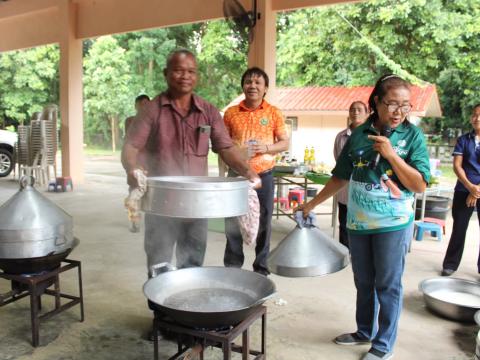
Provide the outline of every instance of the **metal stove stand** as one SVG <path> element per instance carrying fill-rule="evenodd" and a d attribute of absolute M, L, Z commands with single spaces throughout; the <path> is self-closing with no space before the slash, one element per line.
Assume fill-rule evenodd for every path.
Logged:
<path fill-rule="evenodd" d="M 62 265 L 56 269 L 37 275 L 14 275 L 0 272 L 0 278 L 12 281 L 12 290 L 4 294 L 0 294 L 0 307 L 16 301 L 30 295 L 30 302 L 32 333 L 32 345 L 36 348 L 39 344 L 39 328 L 40 322 L 48 319 L 55 315 L 80 303 L 81 321 L 84 322 L 84 311 L 81 268 L 81 262 L 79 261 L 66 259 Z M 60 274 L 76 267 L 78 271 L 79 296 L 74 296 L 60 292 Z M 40 315 L 41 306 L 41 296 L 45 294 L 50 295 L 55 297 L 55 309 Z M 69 299 L 70 301 L 62 305 L 60 298 Z M 53 285 L 54 289 L 48 289 Z"/>
<path fill-rule="evenodd" d="M 202 345 L 203 349 L 209 346 L 213 346 L 223 349 L 223 360 L 231 360 L 232 352 L 242 353 L 242 360 L 266 360 L 266 306 L 259 306 L 255 312 L 238 324 L 226 330 L 204 330 L 191 328 L 180 325 L 172 320 L 164 317 L 160 312 L 155 311 L 155 317 L 153 322 L 154 344 L 154 359 L 159 360 L 158 347 L 159 349 L 159 338 L 158 333 L 162 330 L 178 334 L 177 339 L 178 350 L 176 354 L 167 360 L 175 360 L 187 352 L 189 348 L 182 339 L 187 339 L 191 346 L 192 339 L 197 344 Z M 249 342 L 250 338 L 250 327 L 254 322 L 260 318 L 262 319 L 261 342 L 261 351 L 251 350 Z M 242 346 L 235 345 L 234 340 L 242 333 Z M 204 360 L 203 351 L 200 354 L 200 360 Z M 250 358 L 251 354 L 254 358 Z"/>

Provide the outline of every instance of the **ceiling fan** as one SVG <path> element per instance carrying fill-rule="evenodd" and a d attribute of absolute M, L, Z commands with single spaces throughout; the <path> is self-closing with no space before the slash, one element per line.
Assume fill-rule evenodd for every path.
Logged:
<path fill-rule="evenodd" d="M 254 38 L 254 29 L 257 21 L 260 15 L 257 11 L 257 0 L 252 0 L 252 9 L 249 11 L 246 10 L 238 0 L 223 0 L 223 11 L 225 18 L 229 21 L 232 26 L 233 30 L 240 34 L 244 38 L 248 39 L 248 42 L 251 43 Z"/>

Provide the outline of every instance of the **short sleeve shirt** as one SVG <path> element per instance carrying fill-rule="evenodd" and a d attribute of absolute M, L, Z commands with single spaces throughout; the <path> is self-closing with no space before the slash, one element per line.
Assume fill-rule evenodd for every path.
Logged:
<path fill-rule="evenodd" d="M 452 156 L 462 156 L 462 167 L 466 174 L 468 180 L 472 183 L 476 185 L 480 184 L 480 147 L 476 145 L 475 138 L 475 132 L 471 132 L 462 135 L 458 138 Z M 454 190 L 456 191 L 469 192 L 461 182 L 458 179 Z"/>
<path fill-rule="evenodd" d="M 350 136 L 352 132 L 350 128 L 346 128 L 337 134 L 334 144 L 334 156 L 335 160 L 337 160 L 342 150 Z M 337 199 L 339 203 L 346 205 L 348 202 L 348 187 L 347 185 L 337 193 Z"/>
<path fill-rule="evenodd" d="M 373 149 L 373 141 L 368 139 L 368 135 L 379 135 L 372 125 L 372 120 L 368 120 L 363 124 L 355 129 L 342 151 L 332 172 L 334 176 L 346 180 L 350 180 L 347 219 L 347 228 L 349 232 L 357 234 L 369 234 L 393 231 L 405 228 L 413 221 L 413 206 L 414 194 L 403 186 L 387 160 L 381 158 L 374 170 L 368 165 L 376 160 L 377 153 Z M 420 129 L 412 124 L 404 122 L 394 129 L 389 139 L 395 152 L 422 175 L 424 181 L 428 183 L 430 176 L 429 158 L 424 135 Z M 394 195 L 388 185 L 395 184 L 400 190 L 400 195 Z"/>
<path fill-rule="evenodd" d="M 230 135 L 235 144 L 243 148 L 249 140 L 256 140 L 258 145 L 263 144 L 270 145 L 275 143 L 276 138 L 285 135 L 286 131 L 284 118 L 279 109 L 271 105 L 264 99 L 258 108 L 253 110 L 248 108 L 243 100 L 239 105 L 233 106 L 227 109 L 224 115 L 224 121 Z M 255 172 L 260 173 L 267 171 L 273 168 L 275 164 L 275 160 L 274 155 L 268 154 L 256 154 L 249 160 L 249 164 Z"/>
<path fill-rule="evenodd" d="M 149 102 L 128 129 L 126 142 L 139 150 L 148 153 L 148 162 L 147 169 L 150 176 L 180 175 L 203 176 L 208 175 L 208 160 L 209 142 L 211 141 L 213 152 L 233 146 L 231 139 L 227 132 L 219 111 L 211 104 L 196 95 L 192 95 L 192 105 L 188 114 L 184 117 L 165 92 Z"/>

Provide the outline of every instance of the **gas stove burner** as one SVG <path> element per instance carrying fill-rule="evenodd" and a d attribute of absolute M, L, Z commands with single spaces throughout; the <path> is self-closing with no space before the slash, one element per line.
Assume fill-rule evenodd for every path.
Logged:
<path fill-rule="evenodd" d="M 195 327 L 194 329 L 198 331 L 210 331 L 220 333 L 227 333 L 234 327 L 230 326 L 223 326 L 225 327 L 207 328 Z"/>
<path fill-rule="evenodd" d="M 237 325 L 212 329 L 202 329 L 189 327 L 179 324 L 173 319 L 167 317 L 159 311 L 154 311 L 155 317 L 153 322 L 154 338 L 154 359 L 159 360 L 158 350 L 159 346 L 159 333 L 166 333 L 175 334 L 175 339 L 178 345 L 178 352 L 168 359 L 176 359 L 185 354 L 193 348 L 200 349 L 200 358 L 203 358 L 203 353 L 207 347 L 216 347 L 222 349 L 225 359 L 231 359 L 232 352 L 243 354 L 244 358 L 254 354 L 256 360 L 266 360 L 266 306 L 259 306 L 255 311 Z M 259 351 L 250 349 L 249 339 L 250 335 L 249 327 L 260 318 L 262 320 L 261 337 L 261 348 Z M 234 340 L 242 334 L 242 346 L 234 345 Z"/>

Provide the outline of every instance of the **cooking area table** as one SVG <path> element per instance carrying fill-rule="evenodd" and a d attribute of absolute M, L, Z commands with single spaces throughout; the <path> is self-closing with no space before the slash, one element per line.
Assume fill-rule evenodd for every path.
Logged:
<path fill-rule="evenodd" d="M 295 221 L 293 212 L 286 211 L 280 207 L 280 203 L 278 200 L 280 197 L 280 187 L 283 186 L 293 185 L 302 188 L 305 194 L 303 203 L 307 201 L 307 190 L 309 185 L 325 185 L 330 180 L 331 176 L 327 174 L 310 172 L 300 175 L 295 175 L 290 173 L 274 172 L 273 174 L 275 178 L 276 194 L 277 202 L 275 208 L 275 215 L 277 219 L 281 216 L 286 216 Z M 332 237 L 335 237 L 337 224 L 337 201 L 335 196 L 332 200 L 332 212 L 316 212 L 315 215 L 331 215 Z"/>

